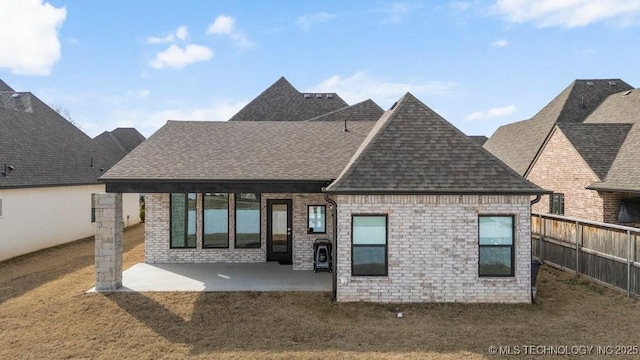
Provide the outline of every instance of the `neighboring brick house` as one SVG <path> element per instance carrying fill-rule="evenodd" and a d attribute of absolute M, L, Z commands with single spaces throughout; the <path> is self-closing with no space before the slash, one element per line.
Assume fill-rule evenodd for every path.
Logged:
<path fill-rule="evenodd" d="M 289 121 L 170 122 L 101 177 L 110 193 L 147 192 L 146 262 L 254 262 L 279 261 L 297 270 L 313 269 L 313 242 L 320 237 L 330 239 L 334 245 L 334 297 L 339 301 L 408 302 L 497 302 L 526 303 L 531 301 L 530 198 L 546 192 L 523 178 L 410 94 L 406 95 L 383 114 L 372 101 L 328 111 L 324 122 L 321 115 Z M 255 119 L 264 108 L 264 93 L 248 105 L 253 110 L 240 112 Z M 337 95 L 327 96 L 289 92 L 303 101 L 336 101 Z M 110 269 L 99 266 L 97 288 L 112 289 L 119 280 L 102 281 Z M 281 78 L 274 89 L 291 86 Z"/>
<path fill-rule="evenodd" d="M 0 261 L 49 247 L 91 236 L 95 233 L 92 212 L 92 193 L 105 192 L 105 185 L 97 180 L 101 175 L 145 138 L 136 130 L 131 128 L 119 128 L 92 139 L 65 119 L 30 92 L 17 92 L 0 80 Z M 138 194 L 126 194 L 123 224 L 130 225 L 140 223 Z"/>
<path fill-rule="evenodd" d="M 593 221 L 634 225 L 640 224 L 640 173 L 638 169 L 640 146 L 639 128 L 640 116 L 640 93 L 616 78 L 615 80 L 577 80 L 530 120 L 501 127 L 484 146 L 536 185 L 555 192 L 551 195 L 546 195 L 532 208 L 535 212 L 560 214 Z M 631 216 L 620 217 L 621 210 Z"/>

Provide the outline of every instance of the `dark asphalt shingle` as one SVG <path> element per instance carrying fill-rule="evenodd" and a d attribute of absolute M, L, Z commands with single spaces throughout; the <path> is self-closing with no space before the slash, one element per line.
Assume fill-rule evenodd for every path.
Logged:
<path fill-rule="evenodd" d="M 588 165 L 600 179 L 604 179 L 614 161 L 633 124 L 617 124 L 595 123 L 584 124 L 582 123 L 558 123 L 558 127 L 571 143 Z"/>
<path fill-rule="evenodd" d="M 297 90 L 282 76 L 280 79 L 264 91 L 232 117 L 228 121 L 294 121 L 307 120 L 327 113 L 348 106 L 336 93 L 302 93 Z"/>
<path fill-rule="evenodd" d="M 373 192 L 388 193 L 398 192 L 419 193 L 544 193 L 542 189 L 524 179 L 408 92 L 394 107 L 383 115 L 338 178 L 326 190 L 330 192 L 359 193 Z"/>
<path fill-rule="evenodd" d="M 491 136 L 484 146 L 488 150 L 495 155 L 521 175 L 525 174 L 553 127 L 557 123 L 582 123 L 590 113 L 594 111 L 607 96 L 615 93 L 632 89 L 630 85 L 619 79 L 606 79 L 602 80 L 575 80 L 570 86 L 565 89 L 531 119 L 502 126 Z M 612 81 L 616 85 L 611 85 Z"/>
<path fill-rule="evenodd" d="M 106 181 L 122 179 L 185 180 L 324 180 L 328 181 L 337 177 L 375 123 L 362 121 L 350 123 L 348 132 L 343 132 L 343 123 L 332 121 L 236 121 L 218 122 L 196 121 L 169 121 L 164 126 L 112 168 L 101 179 Z"/>
<path fill-rule="evenodd" d="M 0 188 L 11 188 L 60 185 L 95 184 L 99 183 L 97 179 L 102 175 L 100 168 L 108 169 L 125 155 L 125 153 L 115 152 L 92 139 L 29 92 L 0 92 L 0 167 L 4 170 L 4 163 L 15 168 L 4 176 L 0 174 Z M 90 166 L 93 158 L 93 167 Z"/>
<path fill-rule="evenodd" d="M 308 120 L 306 121 L 340 121 L 344 122 L 346 119 L 347 123 L 353 121 L 376 121 L 381 117 L 384 112 L 384 110 L 374 102 L 369 99 L 362 102 L 333 111 Z"/>

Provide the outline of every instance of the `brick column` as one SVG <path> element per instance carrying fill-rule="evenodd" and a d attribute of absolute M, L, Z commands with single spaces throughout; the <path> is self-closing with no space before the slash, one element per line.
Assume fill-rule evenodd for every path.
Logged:
<path fill-rule="evenodd" d="M 118 193 L 102 193 L 95 194 L 96 218 L 95 255 L 96 291 L 112 291 L 122 286 L 122 241 L 123 237 L 122 200 L 122 194 Z"/>

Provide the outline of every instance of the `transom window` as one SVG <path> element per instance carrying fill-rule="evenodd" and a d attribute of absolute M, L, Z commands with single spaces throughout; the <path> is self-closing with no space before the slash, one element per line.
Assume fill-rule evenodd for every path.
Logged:
<path fill-rule="evenodd" d="M 308 205 L 308 234 L 322 234 L 326 233 L 326 205 Z"/>
<path fill-rule="evenodd" d="M 496 215 L 494 216 L 479 216 L 479 276 L 486 277 L 495 277 L 514 276 L 514 216 L 507 216 Z"/>
<path fill-rule="evenodd" d="M 204 193 L 203 198 L 203 248 L 229 248 L 229 223 L 228 212 L 229 202 L 227 193 Z"/>
<path fill-rule="evenodd" d="M 171 248 L 196 248 L 196 193 L 190 193 L 186 194 L 180 193 L 172 193 L 170 199 L 170 244 Z"/>
<path fill-rule="evenodd" d="M 352 276 L 386 276 L 388 267 L 387 250 L 387 215 L 352 215 Z"/>

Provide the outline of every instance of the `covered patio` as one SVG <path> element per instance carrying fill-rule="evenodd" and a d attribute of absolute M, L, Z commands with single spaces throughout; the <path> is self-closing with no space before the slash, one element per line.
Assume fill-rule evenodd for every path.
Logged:
<path fill-rule="evenodd" d="M 139 263 L 124 271 L 122 275 L 122 286 L 113 291 L 125 292 L 198 291 L 210 292 L 221 291 L 331 291 L 331 274 L 327 272 L 299 271 L 294 271 L 291 265 L 281 265 L 276 262 L 268 262 L 266 263 L 253 263 L 235 264 L 227 263 L 205 264 L 153 264 Z M 94 292 L 96 288 L 92 288 L 89 292 Z"/>

